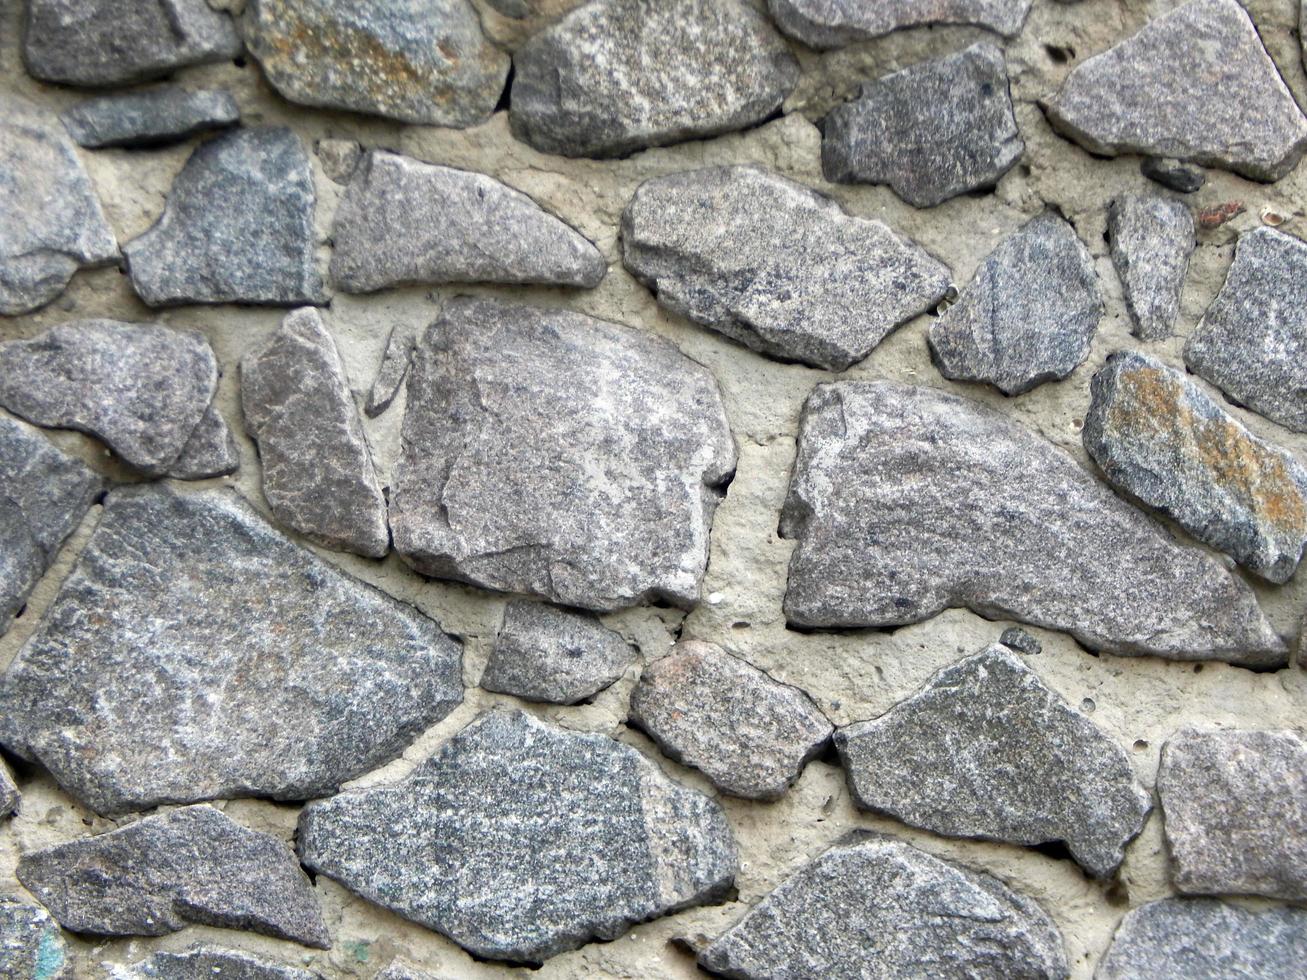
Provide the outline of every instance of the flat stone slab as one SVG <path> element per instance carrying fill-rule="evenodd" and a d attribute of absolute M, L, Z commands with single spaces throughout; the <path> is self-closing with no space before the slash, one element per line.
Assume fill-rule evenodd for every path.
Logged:
<path fill-rule="evenodd" d="M 782 31 L 811 47 L 819 49 L 835 48 L 881 36 L 903 28 L 949 24 L 967 24 L 982 27 L 1006 36 L 1019 34 L 1033 0 L 880 0 L 874 4 L 861 0 L 768 0 L 771 14 Z"/>
<path fill-rule="evenodd" d="M 8 896 L 0 896 L 0 952 L 4 958 L 0 964 L 5 980 L 73 980 L 72 965 L 64 939 L 54 919 L 44 909 Z"/>
<path fill-rule="evenodd" d="M 799 540 L 791 561 L 784 607 L 789 623 L 804 628 L 896 626 L 923 621 L 948 608 L 966 608 L 990 618 L 1009 619 L 1068 632 L 1088 648 L 1124 655 L 1154 655 L 1176 660 L 1220 659 L 1244 666 L 1271 667 L 1286 663 L 1287 649 L 1257 605 L 1248 586 L 1199 549 L 1177 544 L 1165 530 L 1103 485 L 1062 450 L 995 410 L 936 389 L 886 382 L 841 382 L 818 386 L 805 405 L 799 430 L 797 458 L 781 522 L 782 535 Z"/>
<path fill-rule="evenodd" d="M 466 283 L 545 284 L 596 287 L 607 272 L 607 261 L 589 240 L 524 194 L 484 174 L 429 164 L 394 154 L 374 150 L 355 171 L 334 218 L 331 281 L 344 292 L 361 293 L 414 283 Z"/>
<path fill-rule="evenodd" d="M 778 109 L 799 78 L 798 62 L 763 14 L 738 0 L 668 0 L 652 5 L 642 0 L 599 0 L 585 5 L 533 36 L 515 55 L 509 121 L 514 135 L 542 152 L 566 156 L 613 157 L 648 147 L 710 137 L 756 124 Z"/>
<path fill-rule="evenodd" d="M 230 474 L 239 469 L 240 455 L 233 436 L 224 418 L 212 402 L 187 440 L 179 457 L 168 466 L 167 475 L 176 479 L 189 480 L 207 479 Z"/>
<path fill-rule="evenodd" d="M 74 140 L 81 146 L 90 148 L 151 146 L 181 141 L 194 135 L 235 125 L 240 121 L 239 107 L 233 97 L 225 91 L 211 90 L 188 91 L 170 84 L 146 91 L 112 95 L 86 100 L 63 112 L 60 118 Z"/>
<path fill-rule="evenodd" d="M 1177 159 L 1230 170 L 1254 180 L 1275 181 L 1289 173 L 1307 149 L 1307 122 L 1238 0 L 1192 0 L 1153 20 L 1135 35 L 1078 65 L 1044 107 L 1053 127 L 1094 154 L 1112 156 L 1130 152 Z"/>
<path fill-rule="evenodd" d="M 222 980 L 322 980 L 321 974 L 284 965 L 271 963 L 238 951 L 206 947 L 197 947 L 183 953 L 157 952 L 145 960 L 131 966 L 112 968 L 107 980 L 208 980 L 213 977 Z"/>
<path fill-rule="evenodd" d="M 116 489 L 108 494 L 100 523 L 35 633 L 0 680 L 0 740 L 9 750 L 42 763 L 66 790 L 100 814 L 117 814 L 165 803 L 258 796 L 297 801 L 330 794 L 343 782 L 394 759 L 416 735 L 446 716 L 462 699 L 460 646 L 423 614 L 340 572 L 280 535 L 232 491 L 212 490 L 179 495 L 157 485 Z"/>
<path fill-rule="evenodd" d="M 1046 382 L 1065 378 L 1087 357 L 1103 311 L 1091 255 L 1069 223 L 1050 210 L 1029 221 L 990 254 L 956 301 L 932 324 L 927 338 L 932 358 L 941 373 L 951 380 L 989 383 L 1009 395 L 1021 394 Z"/>
<path fill-rule="evenodd" d="M 949 56 L 920 63 L 863 84 L 859 98 L 835 108 L 823 122 L 822 167 L 827 180 L 842 183 L 889 184 L 900 198 L 916 207 L 933 207 L 957 195 L 994 186 L 1025 152 L 1013 113 L 1003 52 L 990 42 L 982 42 Z"/>
<path fill-rule="evenodd" d="M 705 168 L 654 178 L 641 184 L 624 211 L 621 225 L 624 266 L 652 291 L 661 305 L 771 357 L 842 371 L 865 356 L 894 328 L 937 305 L 950 285 L 950 270 L 910 239 L 898 236 L 882 222 L 850 215 L 835 201 L 756 165 Z"/>
<path fill-rule="evenodd" d="M 900 980 L 906 976 L 966 980 L 980 976 L 1062 979 L 1069 976 L 1062 938 L 1053 922 L 1036 903 L 1012 891 L 995 877 L 937 857 L 890 837 L 862 831 L 836 844 L 781 884 L 699 955 L 699 965 L 715 974 L 737 978 L 820 977 L 832 980 Z"/>
<path fill-rule="evenodd" d="M 1193 215 L 1183 202 L 1157 194 L 1127 194 L 1113 201 L 1108 212 L 1108 226 L 1113 264 L 1122 283 L 1127 307 L 1134 323 L 1132 333 L 1146 342 L 1170 337 L 1179 309 L 1180 298 L 1190 258 L 1196 244 Z"/>
<path fill-rule="evenodd" d="M 520 712 L 489 712 L 480 716 L 399 784 L 349 793 L 308 805 L 301 815 L 298 839 L 303 862 L 368 899 L 444 935 L 479 958 L 536 963 L 594 939 L 613 940 L 635 923 L 722 897 L 732 885 L 736 867 L 735 845 L 725 817 L 717 803 L 668 779 L 657 766 L 634 749 L 604 736 L 558 729 Z"/>
<path fill-rule="evenodd" d="M 194 924 L 244 929 L 325 949 L 332 945 L 315 892 L 288 845 L 273 837 L 247 829 L 209 805 L 197 805 L 154 815 L 99 836 L 86 837 L 25 854 L 19 861 L 16 874 L 20 882 L 47 907 L 65 929 L 100 936 L 162 936 Z"/>
<path fill-rule="evenodd" d="M 413 331 L 399 326 L 392 328 L 380 363 L 366 402 L 365 411 L 369 418 L 374 418 L 384 413 L 394 400 L 408 373 L 416 344 L 416 337 Z"/>
<path fill-rule="evenodd" d="M 644 331 L 574 313 L 456 297 L 420 341 L 408 385 L 402 451 L 396 467 L 390 513 L 395 549 L 419 572 L 592 610 L 611 610 L 656 598 L 691 607 L 699 597 L 713 512 L 734 469 L 736 453 L 715 378 L 668 342 Z"/>

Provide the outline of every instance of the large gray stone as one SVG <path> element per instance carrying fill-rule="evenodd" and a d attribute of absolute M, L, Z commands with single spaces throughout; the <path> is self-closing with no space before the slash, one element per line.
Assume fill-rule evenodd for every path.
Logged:
<path fill-rule="evenodd" d="M 168 467 L 167 475 L 176 479 L 191 480 L 206 479 L 231 474 L 239 468 L 240 456 L 232 433 L 215 404 L 210 404 L 186 443 L 179 457 Z"/>
<path fill-rule="evenodd" d="M 107 980 L 322 980 L 321 974 L 284 965 L 267 962 L 238 951 L 208 947 L 197 947 L 183 953 L 161 951 L 134 965 L 112 967 Z"/>
<path fill-rule="evenodd" d="M 936 305 L 949 287 L 949 270 L 909 239 L 901 238 L 880 221 L 851 216 L 835 201 L 758 166 L 713 167 L 654 178 L 641 184 L 622 215 L 623 263 L 668 308 L 772 357 L 841 371 L 865 357 L 892 329 Z"/>
<path fill-rule="evenodd" d="M 658 598 L 689 607 L 697 601 L 707 558 L 712 515 L 735 466 L 736 453 L 715 378 L 670 343 L 650 333 L 574 313 L 464 298 L 451 301 L 419 344 L 408 386 L 402 450 L 396 469 L 390 515 L 396 550 L 421 573 L 534 596 L 581 608 L 607 610 Z"/>
<path fill-rule="evenodd" d="M 217 90 L 188 91 L 170 84 L 145 91 L 104 96 L 81 102 L 60 114 L 64 125 L 77 143 L 83 147 L 148 146 L 180 141 L 193 135 L 234 125 L 239 122 L 240 112 L 236 102 L 228 92 Z"/>
<path fill-rule="evenodd" d="M 1228 169 L 1255 180 L 1274 181 L 1290 172 L 1307 148 L 1307 122 L 1238 0 L 1191 0 L 1155 19 L 1130 38 L 1078 65 L 1044 107 L 1053 126 L 1094 154 L 1114 156 L 1125 152 L 1172 158 Z"/>
<path fill-rule="evenodd" d="M 57 924 L 44 909 L 8 896 L 0 896 L 0 980 L 73 980 L 73 967 L 65 942 Z"/>
<path fill-rule="evenodd" d="M 369 418 L 375 418 L 386 411 L 396 396 L 408 373 L 416 343 L 416 337 L 413 331 L 405 327 L 397 326 L 390 331 L 384 352 L 366 402 L 365 411 Z"/>
<path fill-rule="evenodd" d="M 612 939 L 640 921 L 722 897 L 732 884 L 737 856 L 726 818 L 715 802 L 672 781 L 638 751 L 602 735 L 566 731 L 519 712 L 489 712 L 480 716 L 399 784 L 354 792 L 308 805 L 301 816 L 298 838 L 303 862 L 366 898 L 445 935 L 478 957 L 534 963 L 597 938 Z"/>
<path fill-rule="evenodd" d="M 842 382 L 820 385 L 808 399 L 801 420 L 796 464 L 782 515 L 782 533 L 799 541 L 791 560 L 784 607 L 789 623 L 799 627 L 886 627 L 923 621 L 950 607 L 965 607 L 990 618 L 1011 619 L 1068 632 L 1091 649 L 1126 655 L 1155 655 L 1177 660 L 1220 659 L 1245 666 L 1272 667 L 1286 663 L 1287 647 L 1261 612 L 1249 587 L 1199 549 L 1178 545 L 1166 531 L 1099 482 L 1061 449 L 990 408 L 936 389 L 885 382 Z"/>
<path fill-rule="evenodd" d="M 446 716 L 462 698 L 460 648 L 427 616 L 343 574 L 280 536 L 232 491 L 216 490 L 178 495 L 158 485 L 117 489 L 108 494 L 100 523 L 37 630 L 0 680 L 0 740 L 10 750 L 44 764 L 65 789 L 99 813 L 115 814 L 171 802 L 251 796 L 298 800 L 319 796 L 397 756 L 415 735 Z"/>
<path fill-rule="evenodd" d="M 1179 309 L 1180 297 L 1190 258 L 1196 244 L 1193 217 L 1188 207 L 1181 201 L 1155 194 L 1127 194 L 1113 201 L 1108 212 L 1108 226 L 1113 264 L 1122 283 L 1127 307 L 1134 323 L 1132 333 L 1144 341 L 1160 340 L 1170 336 Z"/>
<path fill-rule="evenodd" d="M 829 49 L 884 35 L 902 28 L 948 24 L 968 24 L 983 27 L 1010 37 L 1019 33 L 1033 0 L 885 0 L 869 3 L 864 0 L 769 0 L 770 12 L 783 32 L 814 48 Z"/>
<path fill-rule="evenodd" d="M 757 123 L 779 108 L 798 80 L 798 61 L 762 14 L 738 0 L 594 0 L 534 36 L 515 54 L 509 118 L 514 135 L 541 151 L 568 156 L 610 157 L 652 146 L 717 135 Z"/>
<path fill-rule="evenodd" d="M 332 282 L 345 292 L 358 293 L 413 283 L 464 283 L 551 284 L 584 287 L 596 286 L 606 274 L 608 264 L 595 246 L 566 223 L 538 206 L 529 196 L 483 174 L 434 165 L 376 150 L 355 171 L 333 222 Z"/>

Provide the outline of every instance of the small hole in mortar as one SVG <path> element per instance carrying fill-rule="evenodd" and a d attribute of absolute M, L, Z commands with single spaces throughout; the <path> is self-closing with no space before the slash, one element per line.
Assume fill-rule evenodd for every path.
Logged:
<path fill-rule="evenodd" d="M 1143 739 L 1138 739 L 1134 741 L 1133 746 L 1134 750 L 1139 751 L 1144 751 L 1149 747 L 1149 743 Z"/>
<path fill-rule="evenodd" d="M 1086 713 L 1091 713 L 1095 710 L 1096 705 L 1092 698 L 1084 698 L 1081 703 L 1081 710 Z"/>

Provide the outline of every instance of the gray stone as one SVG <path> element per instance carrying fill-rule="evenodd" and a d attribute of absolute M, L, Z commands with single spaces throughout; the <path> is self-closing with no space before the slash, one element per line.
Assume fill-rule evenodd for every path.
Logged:
<path fill-rule="evenodd" d="M 1248 894 L 1299 901 L 1307 900 L 1307 741 L 1293 731 L 1182 731 L 1172 736 L 1163 747 L 1157 780 L 1175 887 L 1181 894 Z"/>
<path fill-rule="evenodd" d="M 769 0 L 770 12 L 783 32 L 816 49 L 834 48 L 881 36 L 903 28 L 949 24 L 968 24 L 986 28 L 1002 35 L 1013 36 L 1019 33 L 1033 0 L 881 0 L 872 4 L 861 0 Z"/>
<path fill-rule="evenodd" d="M 488 120 L 503 92 L 511 59 L 484 38 L 475 8 L 466 0 L 372 0 L 364 4 L 334 0 L 250 0 L 241 24 L 246 43 L 273 87 L 288 100 L 306 105 L 368 113 L 412 123 L 465 128 Z"/>
<path fill-rule="evenodd" d="M 365 411 L 369 418 L 375 418 L 386 411 L 396 396 L 409 370 L 416 344 L 416 337 L 413 331 L 399 326 L 392 328 L 379 366 L 367 399 Z"/>
<path fill-rule="evenodd" d="M 865 357 L 892 329 L 938 304 L 950 284 L 947 267 L 879 221 L 851 216 L 836 202 L 797 183 L 753 165 L 701 169 L 654 178 L 641 184 L 622 215 L 622 242 L 625 267 L 654 292 L 661 305 L 770 356 L 840 371 Z"/>
<path fill-rule="evenodd" d="M 437 975 L 421 970 L 399 961 L 392 961 L 389 965 L 377 974 L 374 980 L 443 980 Z"/>
<path fill-rule="evenodd" d="M 1293 575 L 1307 543 L 1307 469 L 1289 452 L 1259 439 L 1211 399 L 1186 374 L 1136 352 L 1118 352 L 1095 374 L 1091 383 L 1092 401 L 1081 433 L 1085 448 L 1112 484 L 1167 514 L 1199 540 L 1234 557 L 1243 566 L 1275 583 L 1283 583 Z"/>
<path fill-rule="evenodd" d="M 931 207 L 964 193 L 992 187 L 1020 158 L 1025 149 L 1013 113 L 1003 52 L 994 45 L 985 41 L 951 55 L 912 66 L 863 84 L 858 100 L 836 107 L 823 122 L 822 167 L 827 180 L 844 183 L 888 183 L 903 200 L 917 207 Z"/>
<path fill-rule="evenodd" d="M 1002 633 L 999 640 L 1001 644 L 1013 650 L 1028 656 L 1039 655 L 1042 651 L 1042 646 L 1037 639 L 1027 632 L 1019 628 L 1006 628 Z"/>
<path fill-rule="evenodd" d="M 47 907 L 64 928 L 77 932 L 105 936 L 161 936 L 195 924 L 248 930 L 324 949 L 332 945 L 314 889 L 289 847 L 274 837 L 245 828 L 209 805 L 197 805 L 155 815 L 101 835 L 81 838 L 23 855 L 15 873 L 22 884 Z"/>
<path fill-rule="evenodd" d="M 162 306 L 191 303 L 244 303 L 287 306 L 326 302 L 315 263 L 314 211 L 316 199 L 308 157 L 298 136 L 285 127 L 258 127 L 232 131 L 198 146 L 172 185 L 163 215 L 150 229 L 123 247 L 134 289 L 148 306 Z"/>
<path fill-rule="evenodd" d="M 1146 342 L 1170 337 L 1179 309 L 1180 297 L 1190 258 L 1196 244 L 1193 216 L 1183 202 L 1155 194 L 1128 194 L 1114 200 L 1108 210 L 1108 228 L 1113 263 L 1122 284 L 1127 307 L 1134 322 L 1132 333 Z"/>
<path fill-rule="evenodd" d="M 335 138 L 318 140 L 315 150 L 325 175 L 334 182 L 340 184 L 348 183 L 364 154 L 361 146 L 357 141 Z"/>
<path fill-rule="evenodd" d="M 688 607 L 697 601 L 706 564 L 712 515 L 735 468 L 736 453 L 715 378 L 666 340 L 643 331 L 577 314 L 466 298 L 451 300 L 418 347 L 408 387 L 402 451 L 396 469 L 390 516 L 396 550 L 420 572 L 588 609 L 609 610 L 657 598 Z"/>
<path fill-rule="evenodd" d="M 1204 185 L 1207 176 L 1201 169 L 1189 166 L 1176 159 L 1146 156 L 1141 160 L 1140 167 L 1141 173 L 1146 177 L 1172 190 L 1182 193 L 1194 193 Z"/>
<path fill-rule="evenodd" d="M 338 350 L 317 309 L 307 308 L 289 312 L 280 328 L 265 345 L 245 355 L 240 365 L 241 401 L 247 431 L 258 446 L 262 468 L 262 490 L 277 520 L 328 548 L 351 551 L 367 557 L 382 558 L 390 548 L 385 503 L 359 415 Z"/>
<path fill-rule="evenodd" d="M 820 977 L 824 980 L 898 980 L 909 977 L 955 980 L 989 977 L 1011 980 L 1061 980 L 1069 975 L 1062 939 L 1055 925 L 1036 903 L 1011 890 L 995 877 L 937 857 L 890 837 L 862 831 L 839 842 L 778 886 L 699 956 L 700 966 L 719 975 L 740 979 Z"/>
<path fill-rule="evenodd" d="M 1009 395 L 1018 395 L 1046 382 L 1065 378 L 1087 357 L 1103 311 L 1091 256 L 1071 226 L 1051 210 L 1029 221 L 990 254 L 956 301 L 931 326 L 928 338 L 931 356 L 941 373 L 952 380 L 987 382 Z"/>
<path fill-rule="evenodd" d="M 356 170 L 334 219 L 331 281 L 344 292 L 359 293 L 415 283 L 462 283 L 551 284 L 584 287 L 596 287 L 607 272 L 607 263 L 594 245 L 565 222 L 539 207 L 529 196 L 483 174 L 428 164 L 376 150 Z"/>
<path fill-rule="evenodd" d="M 56 923 L 44 909 L 6 896 L 0 896 L 0 980 L 73 980 L 72 965 L 65 942 Z"/>
<path fill-rule="evenodd" d="M 60 118 L 75 141 L 83 147 L 148 146 L 180 141 L 197 134 L 228 127 L 239 123 L 240 113 L 236 101 L 225 91 L 188 91 L 176 86 L 163 86 L 151 90 L 106 96 L 84 101 L 63 112 Z"/>
<path fill-rule="evenodd" d="M 157 952 L 145 960 L 132 966 L 111 968 L 108 980 L 312 980 L 323 980 L 318 973 L 279 964 L 270 963 L 241 952 L 210 947 L 193 949 L 184 953 Z"/>
<path fill-rule="evenodd" d="M 21 794 L 7 765 L 0 759 L 0 819 L 10 817 L 16 813 L 21 801 Z"/>
<path fill-rule="evenodd" d="M 417 734 L 446 716 L 462 699 L 460 646 L 419 612 L 345 575 L 278 534 L 231 490 L 212 490 L 178 495 L 156 484 L 110 491 L 101 521 L 35 633 L 0 680 L 0 740 L 9 750 L 42 763 L 67 791 L 101 814 L 117 814 L 165 803 L 254 796 L 299 800 L 320 796 L 397 756 Z"/>
<path fill-rule="evenodd" d="M 713 136 L 756 124 L 778 109 L 799 78 L 798 62 L 764 16 L 739 0 L 595 0 L 542 31 L 516 52 L 510 102 L 510 122 L 514 135 L 543 152 L 571 156 L 611 157 L 648 147 Z"/>
<path fill-rule="evenodd" d="M 1251 589 L 1200 549 L 1179 545 L 1158 524 L 1118 497 L 1058 447 L 992 409 L 936 389 L 885 382 L 842 382 L 818 386 L 803 408 L 794 473 L 782 514 L 781 533 L 799 541 L 791 559 L 784 608 L 790 625 L 808 628 L 894 626 L 924 621 L 947 608 L 963 607 L 990 618 L 1009 619 L 1068 632 L 1088 648 L 1124 655 L 1153 655 L 1180 660 L 1217 659 L 1252 667 L 1284 666 L 1288 649 L 1258 607 Z"/>
<path fill-rule="evenodd" d="M 192 432 L 180 455 L 168 468 L 167 475 L 173 478 L 185 480 L 205 479 L 227 475 L 239 469 L 240 456 L 232 433 L 215 405 L 211 404 Z"/>
<path fill-rule="evenodd" d="M 1140 153 L 1228 169 L 1254 180 L 1275 181 L 1290 172 L 1307 149 L 1307 122 L 1263 45 L 1250 18 L 1237 0 L 1192 0 L 1155 19 L 1130 38 L 1078 65 L 1044 107 L 1054 128 L 1097 155 Z"/>
<path fill-rule="evenodd" d="M 640 753 L 603 735 L 565 731 L 519 712 L 489 712 L 480 716 L 399 784 L 354 792 L 308 805 L 301 815 L 298 837 L 303 862 L 366 898 L 445 935 L 480 958 L 534 963 L 597 938 L 611 941 L 637 922 L 723 897 L 732 884 L 737 865 L 734 842 L 724 814 L 712 799 L 675 783 Z"/>

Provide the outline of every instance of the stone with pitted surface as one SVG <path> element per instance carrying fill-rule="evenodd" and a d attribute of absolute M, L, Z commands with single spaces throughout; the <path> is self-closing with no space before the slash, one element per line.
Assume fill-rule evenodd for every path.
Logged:
<path fill-rule="evenodd" d="M 8 896 L 0 896 L 0 980 L 74 980 L 73 964 L 64 939 L 55 921 L 44 909 Z"/>
<path fill-rule="evenodd" d="M 104 96 L 81 102 L 62 113 L 61 120 L 78 145 L 91 148 L 148 146 L 180 141 L 197 134 L 238 124 L 240 117 L 239 108 L 230 94 L 224 91 L 188 91 L 176 86 L 162 86 L 146 91 Z"/>
<path fill-rule="evenodd" d="M 262 960 L 238 951 L 208 947 L 198 947 L 183 953 L 161 951 L 134 965 L 112 967 L 107 980 L 323 980 L 321 974 Z"/>
<path fill-rule="evenodd" d="M 1127 194 L 1113 201 L 1108 211 L 1108 225 L 1113 263 L 1123 286 L 1127 306 L 1134 322 L 1133 334 L 1143 340 L 1160 340 L 1170 336 L 1179 309 L 1180 297 L 1190 258 L 1196 243 L 1193 217 L 1188 207 L 1181 201 L 1155 194 Z"/>
<path fill-rule="evenodd" d="M 1019 32 L 1033 0 L 879 0 L 871 4 L 863 0 L 768 0 L 771 13 L 782 31 L 812 47 L 820 49 L 834 48 L 881 36 L 903 28 L 949 24 L 967 24 L 986 28 L 1009 37 Z"/>

